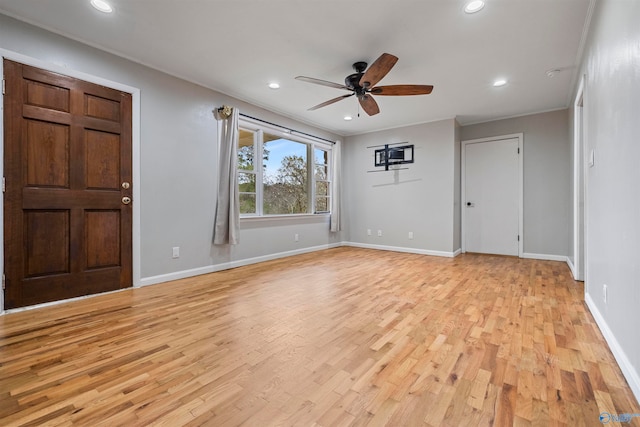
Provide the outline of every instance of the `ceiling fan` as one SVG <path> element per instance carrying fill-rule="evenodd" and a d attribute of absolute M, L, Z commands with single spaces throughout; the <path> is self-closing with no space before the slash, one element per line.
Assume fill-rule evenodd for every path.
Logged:
<path fill-rule="evenodd" d="M 379 106 L 371 95 L 390 96 L 423 95 L 432 93 L 433 85 L 399 85 L 375 86 L 392 68 L 399 59 L 395 56 L 384 52 L 367 70 L 367 63 L 362 61 L 354 63 L 353 67 L 356 72 L 346 77 L 344 85 L 314 78 L 302 76 L 295 77 L 297 80 L 340 89 L 344 89 L 353 92 L 329 100 L 308 109 L 310 111 L 318 109 L 355 95 L 358 99 L 360 104 L 365 112 L 370 116 L 380 113 Z"/>

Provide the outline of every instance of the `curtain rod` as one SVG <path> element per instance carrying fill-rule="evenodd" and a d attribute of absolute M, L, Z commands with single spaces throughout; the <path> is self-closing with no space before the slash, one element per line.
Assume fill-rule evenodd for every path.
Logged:
<path fill-rule="evenodd" d="M 295 133 L 306 136 L 310 137 L 334 144 L 336 143 L 335 141 L 320 137 L 307 133 L 300 131 L 281 125 L 261 119 L 241 113 L 239 113 L 240 116 L 260 122 L 281 128 L 286 130 L 291 133 Z M 219 112 L 223 110 L 224 106 L 217 109 Z"/>

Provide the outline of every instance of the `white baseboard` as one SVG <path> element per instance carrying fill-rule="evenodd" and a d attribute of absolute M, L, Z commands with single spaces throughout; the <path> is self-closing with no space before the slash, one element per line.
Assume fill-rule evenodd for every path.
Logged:
<path fill-rule="evenodd" d="M 36 304 L 34 305 L 22 307 L 0 311 L 0 315 L 14 313 L 36 309 L 46 307 L 58 305 L 65 303 L 88 299 L 94 297 L 125 291 L 133 288 L 124 288 L 105 292 L 80 296 L 66 299 Z"/>
<path fill-rule="evenodd" d="M 585 294 L 585 301 L 598 326 L 609 346 L 615 358 L 637 401 L 640 402 L 640 375 L 629 360 L 621 346 L 602 315 L 599 311 L 590 294 Z"/>
<path fill-rule="evenodd" d="M 153 276 L 141 278 L 140 283 L 135 287 L 142 287 L 170 281 L 172 281 L 186 278 L 215 272 L 231 268 L 231 267 L 226 264 L 219 264 L 187 270 L 183 270 L 175 272 Z"/>
<path fill-rule="evenodd" d="M 533 259 L 543 260 L 556 261 L 565 262 L 569 261 L 567 256 L 559 255 L 541 254 L 531 253 L 523 253 L 520 258 Z"/>
<path fill-rule="evenodd" d="M 579 280 L 575 278 L 578 276 L 577 275 L 577 272 L 575 266 L 571 260 L 571 258 L 569 257 L 567 257 L 566 262 L 571 272 L 572 276 L 574 279 L 575 280 Z"/>
<path fill-rule="evenodd" d="M 454 252 L 435 251 L 391 246 L 373 245 L 351 242 L 341 242 L 332 244 L 322 245 L 271 254 L 263 256 L 228 262 L 197 268 L 142 278 L 138 287 L 146 286 L 215 272 L 281 258 L 338 247 L 342 246 L 346 246 L 410 253 L 444 257 L 455 257 L 461 253 L 460 249 Z"/>
<path fill-rule="evenodd" d="M 315 246 L 277 253 L 267 255 L 263 256 L 228 262 L 192 269 L 179 271 L 165 274 L 141 278 L 139 287 L 145 286 L 201 275 L 262 262 L 312 252 L 343 246 L 342 242 L 339 243 Z"/>
<path fill-rule="evenodd" d="M 438 251 L 411 248 L 391 246 L 381 245 L 377 245 L 355 242 L 343 242 L 344 246 L 356 247 L 363 248 L 379 250 L 392 251 L 398 252 L 419 254 L 443 257 L 447 257 L 451 258 L 456 256 L 460 253 L 460 249 L 454 252 Z"/>

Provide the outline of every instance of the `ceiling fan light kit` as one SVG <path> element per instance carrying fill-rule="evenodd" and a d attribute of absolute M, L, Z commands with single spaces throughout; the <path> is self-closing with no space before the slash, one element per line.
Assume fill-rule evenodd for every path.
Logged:
<path fill-rule="evenodd" d="M 367 62 L 360 61 L 353 64 L 355 73 L 348 75 L 345 79 L 344 85 L 314 78 L 302 76 L 295 77 L 297 80 L 335 88 L 350 91 L 351 93 L 334 98 L 312 107 L 307 110 L 312 111 L 330 105 L 341 100 L 355 95 L 364 111 L 370 116 L 380 113 L 379 107 L 372 95 L 389 96 L 426 95 L 432 92 L 434 86 L 428 85 L 403 85 L 375 86 L 381 79 L 385 77 L 398 60 L 396 56 L 387 53 L 383 53 L 367 70 Z"/>

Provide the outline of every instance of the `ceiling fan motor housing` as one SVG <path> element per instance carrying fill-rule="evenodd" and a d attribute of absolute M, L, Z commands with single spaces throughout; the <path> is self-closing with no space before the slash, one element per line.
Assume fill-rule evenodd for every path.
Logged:
<path fill-rule="evenodd" d="M 353 63 L 353 67 L 356 73 L 350 75 L 345 78 L 345 86 L 352 90 L 356 91 L 356 95 L 363 95 L 365 91 L 358 91 L 362 88 L 359 83 L 361 79 L 368 64 L 362 61 Z"/>
<path fill-rule="evenodd" d="M 355 73 L 350 75 L 345 78 L 345 86 L 350 89 L 353 90 L 357 90 L 361 87 L 359 83 L 361 78 L 363 75 L 363 73 Z"/>

